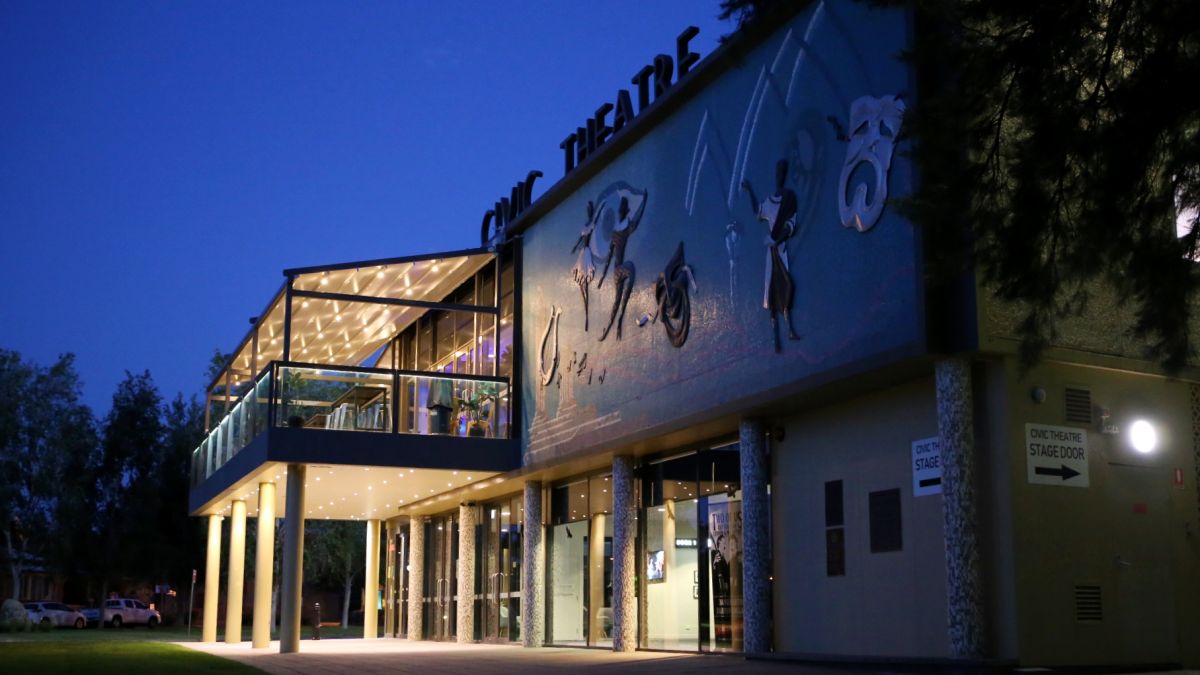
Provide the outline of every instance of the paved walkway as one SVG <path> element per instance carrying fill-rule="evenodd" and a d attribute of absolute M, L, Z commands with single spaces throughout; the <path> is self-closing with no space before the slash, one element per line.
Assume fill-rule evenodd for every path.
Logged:
<path fill-rule="evenodd" d="M 774 662 L 748 661 L 738 655 L 712 655 L 641 652 L 618 654 L 606 650 L 562 648 L 525 649 L 521 647 L 479 644 L 464 645 L 433 642 L 411 642 L 401 639 L 329 639 L 320 641 L 304 640 L 299 654 L 279 655 L 277 641 L 268 649 L 252 650 L 247 643 L 236 645 L 221 643 L 179 643 L 184 646 L 238 661 L 272 674 L 289 675 L 298 673 L 319 675 L 350 673 L 357 675 L 394 674 L 435 675 L 450 673 L 469 673 L 473 675 L 523 675 L 527 673 L 559 673 L 571 669 L 582 669 L 604 674 L 653 672 L 657 675 L 690 674 L 722 674 L 774 675 L 799 672 L 809 675 L 846 675 L 847 670 Z"/>
<path fill-rule="evenodd" d="M 823 666 L 774 661 L 748 661 L 739 655 L 642 652 L 619 654 L 601 649 L 557 648 L 525 649 L 518 646 L 475 644 L 464 645 L 424 641 L 412 642 L 402 639 L 328 639 L 319 641 L 303 640 L 300 654 L 278 654 L 278 642 L 272 642 L 269 649 L 252 650 L 247 642 L 240 645 L 188 642 L 179 645 L 238 661 L 276 675 L 327 675 L 349 673 L 356 675 L 399 674 L 426 675 L 465 673 L 472 675 L 524 675 L 528 673 L 561 673 L 569 669 L 591 671 L 599 675 L 652 672 L 656 675 L 777 675 L 788 673 L 807 675 L 846 675 L 868 673 L 948 673 L 953 671 L 882 665 L 877 668 L 837 665 Z M 1155 675 L 1200 675 L 1200 671 L 1172 671 Z M 1016 670 L 1017 675 L 1052 672 L 1045 669 Z"/>

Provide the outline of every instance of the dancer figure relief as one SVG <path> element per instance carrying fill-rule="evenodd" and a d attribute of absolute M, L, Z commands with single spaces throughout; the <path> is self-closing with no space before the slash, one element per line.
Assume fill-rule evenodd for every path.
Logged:
<path fill-rule="evenodd" d="M 572 270 L 572 278 L 579 287 L 583 303 L 584 325 L 585 333 L 589 327 L 589 287 L 595 276 L 595 266 L 591 249 L 591 240 L 596 224 L 594 203 L 590 200 L 587 205 L 587 222 L 571 252 L 577 255 L 576 262 Z"/>
<path fill-rule="evenodd" d="M 596 288 L 601 288 L 611 265 L 613 269 L 613 285 L 615 289 L 615 297 L 608 324 L 600 338 L 601 342 L 607 338 L 612 328 L 616 324 L 616 338 L 621 340 L 624 315 L 636 276 L 636 269 L 632 261 L 625 260 L 626 247 L 630 236 L 636 231 L 648 200 L 648 193 L 643 193 L 641 202 L 636 211 L 631 213 L 627 196 L 621 196 L 617 214 L 617 222 L 613 227 L 607 259 Z"/>
<path fill-rule="evenodd" d="M 795 234 L 798 202 L 795 192 L 786 186 L 788 167 L 788 160 L 779 160 L 776 165 L 776 192 L 761 203 L 748 179 L 742 181 L 741 188 L 748 193 L 752 207 L 758 219 L 767 225 L 767 234 L 763 241 L 767 248 L 764 286 L 763 305 L 770 313 L 776 354 L 782 350 L 777 316 L 782 313 L 790 340 L 800 340 L 792 325 L 791 310 L 794 299 L 794 284 L 790 274 L 787 246 L 787 240 Z"/>

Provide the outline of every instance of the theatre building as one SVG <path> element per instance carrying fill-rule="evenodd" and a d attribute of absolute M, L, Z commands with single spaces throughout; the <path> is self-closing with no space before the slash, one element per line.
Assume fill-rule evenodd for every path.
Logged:
<path fill-rule="evenodd" d="M 923 85 L 900 55 L 920 37 L 909 10 L 831 0 L 811 3 L 768 27 L 749 28 L 703 59 L 689 51 L 690 31 L 664 38 L 663 55 L 630 63 L 631 84 L 598 85 L 597 106 L 563 141 L 563 176 L 532 200 L 534 172 L 491 210 L 480 239 L 455 252 L 380 251 L 377 259 L 291 269 L 208 392 L 208 436 L 194 454 L 190 509 L 209 523 L 203 639 L 218 639 L 218 598 L 226 598 L 225 635 L 239 641 L 243 606 L 252 605 L 253 647 L 267 647 L 276 519 L 282 519 L 281 651 L 299 650 L 305 522 L 320 518 L 366 521 L 365 637 L 805 656 L 965 661 L 1026 666 L 1200 664 L 1200 500 L 1197 493 L 1200 399 L 1195 366 L 1169 379 L 1101 313 L 1068 319 L 1041 364 L 1023 370 L 1016 354 L 1018 309 L 995 301 L 969 276 L 950 288 L 928 284 L 923 233 L 895 207 L 920 179 L 905 130 Z M 246 527 L 258 527 L 253 569 L 244 568 Z M 1092 306 L 1122 311 L 1100 288 Z M 222 555 L 228 555 L 228 584 L 219 586 Z"/>

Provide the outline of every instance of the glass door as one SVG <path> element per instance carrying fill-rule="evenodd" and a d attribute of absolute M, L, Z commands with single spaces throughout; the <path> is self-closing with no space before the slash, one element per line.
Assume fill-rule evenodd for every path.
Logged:
<path fill-rule="evenodd" d="M 426 640 L 455 640 L 456 614 L 455 602 L 457 543 L 457 524 L 455 515 L 446 515 L 433 518 L 427 525 L 426 536 L 427 541 L 424 610 Z"/>
<path fill-rule="evenodd" d="M 407 635 L 408 566 L 407 561 L 407 534 L 399 533 L 394 536 L 390 553 L 393 557 L 393 570 L 392 597 L 388 599 L 393 609 L 394 617 L 391 626 L 393 630 L 392 637 L 401 637 Z"/>
<path fill-rule="evenodd" d="M 639 635 L 640 646 L 652 649 L 718 651 L 741 651 L 743 626 L 742 605 L 742 521 L 738 445 L 732 444 L 650 461 L 642 468 L 644 504 L 641 519 L 640 577 L 642 629 Z"/>
<path fill-rule="evenodd" d="M 484 510 L 485 525 L 483 533 L 483 581 L 484 603 L 483 622 L 484 640 L 491 642 L 520 641 L 521 557 L 523 508 L 521 496 L 485 505 Z"/>

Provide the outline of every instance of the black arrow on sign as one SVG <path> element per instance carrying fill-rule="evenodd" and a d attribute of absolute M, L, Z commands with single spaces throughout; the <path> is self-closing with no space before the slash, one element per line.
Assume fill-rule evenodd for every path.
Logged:
<path fill-rule="evenodd" d="M 923 488 L 928 487 L 939 485 L 941 484 L 941 480 L 940 476 L 935 478 L 928 478 L 919 480 L 919 487 Z"/>
<path fill-rule="evenodd" d="M 1061 468 L 1041 467 L 1035 467 L 1035 474 L 1039 475 L 1060 476 L 1064 481 L 1079 475 L 1080 473 L 1065 465 L 1061 465 Z"/>

